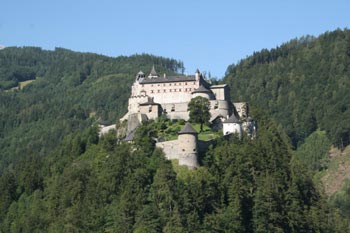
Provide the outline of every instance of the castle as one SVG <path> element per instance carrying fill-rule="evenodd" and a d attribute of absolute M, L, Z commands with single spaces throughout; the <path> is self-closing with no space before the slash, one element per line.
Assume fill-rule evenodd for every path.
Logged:
<path fill-rule="evenodd" d="M 135 130 L 142 122 L 157 118 L 163 115 L 172 120 L 177 119 L 189 120 L 188 104 L 192 98 L 199 96 L 209 99 L 210 105 L 210 112 L 211 116 L 210 121 L 214 128 L 223 130 L 224 135 L 236 133 L 241 137 L 243 130 L 249 135 L 254 136 L 256 128 L 255 123 L 249 115 L 249 111 L 247 103 L 230 103 L 230 91 L 227 84 L 219 85 L 213 85 L 205 79 L 198 69 L 196 71 L 194 75 L 184 75 L 168 76 L 165 74 L 160 77 L 153 66 L 151 71 L 147 77 L 141 70 L 137 75 L 131 89 L 131 95 L 128 102 L 128 112 L 119 120 L 122 122 L 127 120 L 127 135 L 126 140 L 131 141 Z M 188 122 L 183 129 L 179 132 L 178 140 L 159 142 L 155 146 L 162 148 L 168 159 L 178 159 L 180 165 L 185 165 L 190 168 L 198 167 L 197 157 L 199 144 L 196 132 Z"/>

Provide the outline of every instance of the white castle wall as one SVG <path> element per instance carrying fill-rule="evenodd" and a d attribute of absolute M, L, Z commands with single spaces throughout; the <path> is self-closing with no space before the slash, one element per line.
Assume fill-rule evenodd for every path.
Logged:
<path fill-rule="evenodd" d="M 224 123 L 223 126 L 223 133 L 224 135 L 232 133 L 237 133 L 239 136 L 240 138 L 242 135 L 242 128 L 241 124 L 235 123 Z"/>
<path fill-rule="evenodd" d="M 132 91 L 132 96 L 147 95 L 153 98 L 154 102 L 162 104 L 168 103 L 185 102 L 189 102 L 191 98 L 191 93 L 199 87 L 199 81 L 181 82 L 158 83 L 150 84 L 152 83 L 141 84 L 137 81 L 133 84 Z"/>

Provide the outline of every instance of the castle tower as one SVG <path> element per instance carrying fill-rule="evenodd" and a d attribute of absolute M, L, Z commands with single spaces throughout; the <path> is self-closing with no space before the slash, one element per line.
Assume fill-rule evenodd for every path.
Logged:
<path fill-rule="evenodd" d="M 159 77 L 156 71 L 155 70 L 154 64 L 152 68 L 152 69 L 149 75 L 148 74 L 148 78 L 158 78 Z"/>
<path fill-rule="evenodd" d="M 240 120 L 234 115 L 236 114 L 232 114 L 232 116 L 227 119 L 227 120 L 223 122 L 223 134 L 225 135 L 237 133 L 240 139 L 242 136 L 242 124 Z"/>
<path fill-rule="evenodd" d="M 192 92 L 192 98 L 194 98 L 200 96 L 204 98 L 206 98 L 210 100 L 211 98 L 212 100 L 212 95 L 213 95 L 212 91 L 207 89 L 202 85 L 199 86 L 199 87 Z"/>
<path fill-rule="evenodd" d="M 200 78 L 200 72 L 198 68 L 195 73 L 195 79 L 197 82 Z"/>
<path fill-rule="evenodd" d="M 197 133 L 189 123 L 186 123 L 185 127 L 178 133 L 179 159 L 179 165 L 184 165 L 191 169 L 198 167 L 197 154 L 198 156 L 197 137 Z"/>
<path fill-rule="evenodd" d="M 139 71 L 136 76 L 136 80 L 138 81 L 142 81 L 143 78 L 145 78 L 145 76 L 143 72 L 141 71 Z"/>

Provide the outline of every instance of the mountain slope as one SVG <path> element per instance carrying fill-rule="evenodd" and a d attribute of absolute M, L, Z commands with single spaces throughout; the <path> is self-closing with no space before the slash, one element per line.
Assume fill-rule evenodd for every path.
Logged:
<path fill-rule="evenodd" d="M 6 48 L 0 51 L 0 174 L 2 166 L 16 159 L 33 154 L 44 156 L 50 152 L 62 139 L 66 135 L 89 126 L 99 118 L 114 123 L 120 116 L 126 112 L 131 83 L 133 82 L 136 73 L 141 69 L 147 73 L 154 64 L 159 72 L 176 73 L 183 70 L 183 63 L 175 60 L 145 54 L 126 57 L 122 56 L 115 58 L 89 53 L 81 53 L 59 48 L 52 51 L 48 51 L 32 47 Z M 33 81 L 20 91 L 14 90 L 9 92 L 9 89 L 28 79 Z"/>
<path fill-rule="evenodd" d="M 247 58 L 240 61 L 237 65 L 233 64 L 228 67 L 224 81 L 231 86 L 231 98 L 236 101 L 248 101 L 252 107 L 265 109 L 275 120 L 281 124 L 290 137 L 295 147 L 302 143 L 306 137 L 318 128 L 326 131 L 331 142 L 338 147 L 342 148 L 350 143 L 350 43 L 350 30 L 346 29 L 326 33 L 316 38 L 308 36 L 293 40 L 274 49 L 257 52 Z"/>

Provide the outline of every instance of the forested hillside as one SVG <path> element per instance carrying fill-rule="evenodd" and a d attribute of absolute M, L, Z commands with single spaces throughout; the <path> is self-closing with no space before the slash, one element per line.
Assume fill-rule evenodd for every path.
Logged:
<path fill-rule="evenodd" d="M 52 51 L 48 51 L 33 47 L 15 48 L 0 49 L 0 174 L 3 167 L 16 159 L 34 154 L 44 156 L 50 153 L 59 143 L 65 135 L 90 126 L 98 119 L 113 123 L 127 111 L 127 102 L 130 92 L 130 87 L 137 72 L 141 69 L 145 72 L 149 71 L 154 63 L 159 72 L 175 73 L 182 72 L 184 68 L 182 62 L 170 59 L 148 55 L 136 55 L 129 57 L 122 56 L 115 58 L 89 53 L 81 53 L 59 48 Z M 35 80 L 21 90 L 14 89 L 19 83 L 26 80 Z"/>
<path fill-rule="evenodd" d="M 322 35 L 318 38 L 308 37 L 293 40 L 275 49 L 261 51 L 228 68 L 225 80 L 231 87 L 233 101 L 247 101 L 252 107 L 251 114 L 258 123 L 258 135 L 254 139 L 245 137 L 241 140 L 235 137 L 218 138 L 208 151 L 199 157 L 200 168 L 189 170 L 165 159 L 164 154 L 153 146 L 156 129 L 161 129 L 165 132 L 171 131 L 161 118 L 156 121 L 145 123 L 137 130 L 132 144 L 118 140 L 113 132 L 99 138 L 97 124 L 99 119 L 113 123 L 127 111 L 127 100 L 135 75 L 140 69 L 147 73 L 154 64 L 160 73 L 180 73 L 185 70 L 181 61 L 148 55 L 113 58 L 90 53 L 81 53 L 59 48 L 54 51 L 46 51 L 39 48 L 7 48 L 0 51 L 0 232 L 255 232 L 350 232 L 349 213 L 346 207 L 349 202 L 350 193 L 347 188 L 329 204 L 326 197 L 313 181 L 313 172 L 327 168 L 328 162 L 324 155 L 331 144 L 341 148 L 349 144 L 350 116 L 349 104 L 350 72 L 350 30 L 336 31 Z"/>
<path fill-rule="evenodd" d="M 292 40 L 274 49 L 257 52 L 236 64 L 228 67 L 224 81 L 231 86 L 231 98 L 236 101 L 248 101 L 251 106 L 263 109 L 285 129 L 295 148 L 304 142 L 305 138 L 317 129 L 325 130 L 328 138 L 336 147 L 343 148 L 350 143 L 350 30 L 346 29 L 325 33 L 317 38 L 308 36 Z"/>
<path fill-rule="evenodd" d="M 118 142 L 113 132 L 98 139 L 96 126 L 66 136 L 58 149 L 45 157 L 34 155 L 28 157 L 5 170 L 0 179 L 0 231 L 5 232 L 170 232 L 332 232 L 348 232 L 347 222 L 343 221 L 337 210 L 331 208 L 314 185 L 306 169 L 297 160 L 293 159 L 286 135 L 278 129 L 275 124 L 262 115 L 253 113 L 260 124 L 259 138 L 253 140 L 246 138 L 240 140 L 234 136 L 227 139 L 221 139 L 205 154 L 200 157 L 201 167 L 192 171 L 175 165 L 166 160 L 162 152 L 154 147 L 154 143 L 149 133 L 153 128 L 146 123 L 136 131 L 134 144 Z"/>

